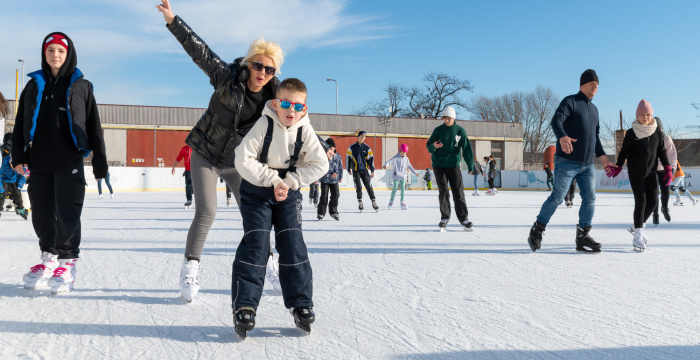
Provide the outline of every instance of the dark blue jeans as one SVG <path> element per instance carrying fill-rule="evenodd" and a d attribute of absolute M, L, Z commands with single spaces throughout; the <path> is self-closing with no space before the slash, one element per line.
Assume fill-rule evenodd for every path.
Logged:
<path fill-rule="evenodd" d="M 233 264 L 232 289 L 232 308 L 251 307 L 257 310 L 263 289 L 270 244 L 270 231 L 274 225 L 275 231 L 275 247 L 279 255 L 279 274 L 285 306 L 289 308 L 294 307 L 313 307 L 312 296 L 312 271 L 303 237 L 301 226 L 302 195 L 299 190 L 289 190 L 286 200 L 279 202 L 275 199 L 272 187 L 258 187 L 243 180 L 240 187 L 241 201 L 240 211 L 242 215 L 244 234 L 236 252 Z"/>
<path fill-rule="evenodd" d="M 537 221 L 543 224 L 547 224 L 559 205 L 561 204 L 568 192 L 573 178 L 577 181 L 580 191 L 580 195 L 582 201 L 579 212 L 579 221 L 578 225 L 582 227 L 591 226 L 595 208 L 595 175 L 594 164 L 586 165 L 580 162 L 572 161 L 557 157 L 555 161 L 553 190 L 542 206 L 539 214 L 537 217 Z"/>

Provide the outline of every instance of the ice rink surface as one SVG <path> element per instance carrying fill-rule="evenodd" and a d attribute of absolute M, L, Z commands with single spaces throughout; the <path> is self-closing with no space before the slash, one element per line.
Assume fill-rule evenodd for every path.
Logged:
<path fill-rule="evenodd" d="M 185 210 L 183 192 L 116 193 L 116 198 L 98 200 L 95 193 L 87 193 L 82 220 L 83 235 L 75 291 L 59 296 L 24 289 L 20 278 L 39 260 L 38 243 L 31 224 L 11 212 L 3 212 L 0 223 L 3 258 L 0 267 L 0 358 L 5 359 L 157 359 L 595 359 L 700 359 L 700 206 L 671 207 L 672 222 L 648 227 L 649 249 L 641 254 L 632 250 L 632 237 L 626 230 L 632 222 L 633 199 L 630 193 L 598 193 L 592 236 L 604 246 L 601 254 L 580 254 L 573 250 L 579 200 L 578 193 L 573 210 L 561 206 L 548 225 L 541 250 L 532 254 L 526 242 L 528 231 L 549 192 L 501 192 L 494 197 L 467 195 L 469 218 L 476 225 L 472 233 L 462 231 L 454 214 L 446 232 L 440 234 L 437 191 L 407 191 L 408 210 L 386 210 L 390 191 L 377 191 L 380 212 L 357 210 L 354 192 L 342 191 L 340 201 L 340 222 L 329 217 L 317 222 L 314 208 L 305 198 L 303 228 L 313 270 L 316 320 L 308 337 L 296 327 L 280 296 L 267 284 L 258 311 L 256 327 L 242 343 L 233 331 L 230 299 L 231 263 L 242 233 L 241 217 L 236 207 L 227 210 L 223 192 L 219 192 L 219 211 L 205 246 L 200 273 L 201 292 L 190 305 L 179 298 L 178 282 L 187 232 L 195 209 Z"/>

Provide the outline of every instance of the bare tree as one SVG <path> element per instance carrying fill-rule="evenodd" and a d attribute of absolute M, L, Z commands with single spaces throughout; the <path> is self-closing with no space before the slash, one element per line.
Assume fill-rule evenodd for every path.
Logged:
<path fill-rule="evenodd" d="M 531 92 L 524 92 L 518 91 L 494 97 L 479 96 L 475 97 L 469 102 L 468 107 L 477 120 L 486 121 L 509 122 L 523 122 L 524 134 L 524 150 L 534 153 L 543 152 L 546 147 L 553 142 L 554 136 L 550 124 L 554 113 L 560 102 L 559 97 L 549 88 L 538 86 Z"/>
<path fill-rule="evenodd" d="M 443 73 L 431 72 L 424 76 L 423 80 L 426 84 L 423 86 L 415 86 L 408 91 L 408 103 L 412 113 L 410 117 L 421 117 L 438 118 L 446 106 L 454 106 L 461 107 L 468 110 L 468 101 L 462 97 L 464 92 L 470 92 L 474 89 L 469 80 L 464 80 L 460 79 L 456 76 Z"/>
<path fill-rule="evenodd" d="M 389 117 L 404 116 L 410 112 L 407 110 L 408 102 L 408 89 L 396 83 L 389 83 L 384 90 L 386 95 L 380 100 L 372 101 L 359 108 L 354 110 L 353 114 L 357 115 L 380 116 L 385 116 L 389 115 Z"/>

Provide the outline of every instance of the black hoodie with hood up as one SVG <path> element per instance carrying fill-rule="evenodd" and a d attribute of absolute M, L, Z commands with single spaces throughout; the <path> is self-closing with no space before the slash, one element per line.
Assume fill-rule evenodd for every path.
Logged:
<path fill-rule="evenodd" d="M 83 78 L 82 72 L 77 68 L 77 56 L 73 42 L 67 35 L 59 32 L 53 32 L 46 37 L 42 43 L 42 70 L 28 74 L 31 78 L 20 98 L 13 136 L 13 165 L 27 163 L 30 171 L 59 171 L 67 168 L 80 158 L 93 152 L 92 166 L 95 178 L 104 178 L 107 172 L 106 153 L 101 125 L 91 83 Z M 55 78 L 52 74 L 46 58 L 43 45 L 49 36 L 56 34 L 64 36 L 68 43 L 67 58 Z"/>

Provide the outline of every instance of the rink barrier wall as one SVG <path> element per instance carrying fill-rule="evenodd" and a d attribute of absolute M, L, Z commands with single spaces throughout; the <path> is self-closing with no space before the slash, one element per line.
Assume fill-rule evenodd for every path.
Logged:
<path fill-rule="evenodd" d="M 184 168 L 176 168 L 175 175 L 171 175 L 171 167 L 111 167 L 110 172 L 110 182 L 115 191 L 185 191 Z M 529 171 L 507 170 L 499 171 L 495 182 L 497 189 L 508 190 L 547 191 L 545 171 Z M 627 171 L 623 170 L 615 179 L 608 178 L 602 170 L 596 170 L 596 191 L 609 192 L 631 192 Z M 393 186 L 392 177 L 394 173 L 390 170 L 376 170 L 372 183 L 375 190 L 390 190 Z M 422 177 L 425 170 L 419 172 L 419 177 L 409 172 L 407 190 L 423 190 L 425 183 Z M 700 178 L 700 169 L 684 169 L 686 174 L 685 185 L 690 191 L 694 190 L 694 178 Z M 97 192 L 97 183 L 92 174 L 91 166 L 86 166 L 87 192 Z M 343 181 L 340 182 L 340 190 L 355 190 L 351 178 L 344 169 Z M 465 190 L 473 190 L 473 176 L 463 169 L 462 173 Z M 488 188 L 486 180 L 482 177 L 480 183 L 480 189 Z M 434 178 L 434 172 L 433 176 L 432 190 L 438 190 Z M 217 190 L 224 191 L 225 187 L 220 182 Z M 103 193 L 109 193 L 107 188 L 103 181 Z M 307 190 L 308 186 L 301 189 Z"/>

